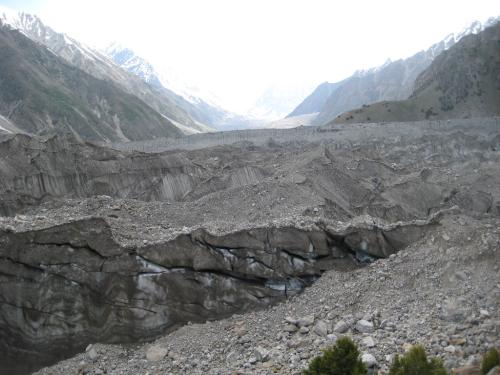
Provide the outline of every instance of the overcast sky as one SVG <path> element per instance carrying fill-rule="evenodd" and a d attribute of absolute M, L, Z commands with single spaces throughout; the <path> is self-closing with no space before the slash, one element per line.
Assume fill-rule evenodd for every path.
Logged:
<path fill-rule="evenodd" d="M 263 90 L 268 86 L 297 87 L 311 87 L 324 81 L 339 81 L 355 71 L 383 64 L 387 58 L 396 59 L 409 56 L 440 40 L 450 33 L 459 31 L 474 20 L 485 21 L 488 17 L 500 15 L 500 0 L 450 1 L 446 0 L 394 1 L 272 0 L 182 0 L 160 1 L 144 0 L 136 1 L 114 0 L 0 0 L 0 4 L 19 10 L 38 14 L 48 25 L 93 46 L 104 47 L 113 41 L 117 41 L 135 50 L 156 65 L 174 68 L 187 80 L 218 95 L 226 105 L 241 112 L 250 107 Z"/>

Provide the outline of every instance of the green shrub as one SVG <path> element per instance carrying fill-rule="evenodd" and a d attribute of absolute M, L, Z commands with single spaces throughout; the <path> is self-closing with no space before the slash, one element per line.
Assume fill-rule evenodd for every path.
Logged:
<path fill-rule="evenodd" d="M 497 349 L 493 348 L 492 347 L 484 356 L 481 365 L 480 374 L 482 375 L 486 375 L 490 370 L 496 366 L 500 365 L 500 355 Z"/>
<path fill-rule="evenodd" d="M 426 356 L 425 349 L 419 345 L 414 347 L 406 354 L 402 357 L 396 356 L 390 369 L 389 375 L 446 375 L 447 373 L 441 361 L 437 358 L 433 358 L 429 361 Z"/>
<path fill-rule="evenodd" d="M 324 351 L 323 355 L 314 358 L 309 365 L 308 369 L 303 371 L 303 375 L 362 375 L 367 374 L 367 370 L 365 366 L 359 358 L 359 352 L 355 343 L 349 337 L 340 337 L 337 341 L 335 345 L 325 350 Z"/>

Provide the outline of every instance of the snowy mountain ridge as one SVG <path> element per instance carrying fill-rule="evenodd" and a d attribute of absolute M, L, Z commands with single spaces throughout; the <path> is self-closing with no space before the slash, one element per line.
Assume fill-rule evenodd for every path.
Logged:
<path fill-rule="evenodd" d="M 429 58 L 433 59 L 443 51 L 447 50 L 455 44 L 465 36 L 472 34 L 477 34 L 486 28 L 492 25 L 500 19 L 500 16 L 496 17 L 491 17 L 484 22 L 478 21 L 474 21 L 470 24 L 462 29 L 460 32 L 448 34 L 444 39 L 439 42 L 434 44 L 427 49 L 422 51 L 427 54 Z M 367 69 L 357 70 L 352 76 L 361 77 L 376 73 L 385 68 L 394 61 L 389 58 L 382 65 Z"/>
<path fill-rule="evenodd" d="M 136 74 L 127 70 L 116 63 L 104 53 L 96 49 L 89 47 L 66 34 L 57 32 L 43 23 L 39 17 L 21 12 L 17 12 L 4 7 L 0 7 L 0 24 L 17 30 L 33 41 L 42 45 L 57 56 L 61 57 L 72 65 L 99 79 L 115 82 L 127 92 L 138 97 L 162 115 L 178 124 L 183 124 L 182 129 L 189 127 L 191 131 L 198 132 L 213 131 L 209 126 L 209 122 L 200 119 L 202 115 L 194 115 L 195 108 L 191 103 L 183 99 L 176 93 L 168 88 L 163 88 L 159 82 L 149 82 Z M 129 64 L 135 64 L 134 69 L 141 72 L 149 78 L 153 78 L 154 72 L 152 67 L 139 60 L 132 60 Z"/>
<path fill-rule="evenodd" d="M 103 52 L 117 64 L 126 70 L 136 75 L 150 84 L 167 88 L 174 92 L 193 104 L 197 104 L 204 102 L 212 106 L 222 109 L 220 102 L 216 95 L 210 92 L 206 92 L 191 84 L 185 82 L 175 70 L 170 67 L 156 67 L 148 61 L 120 43 L 115 42 L 105 48 Z"/>
<path fill-rule="evenodd" d="M 59 54 L 58 50 L 64 46 L 73 52 L 77 51 L 82 54 L 88 59 L 93 60 L 101 60 L 107 64 L 112 66 L 112 62 L 103 55 L 72 38 L 66 34 L 57 32 L 44 24 L 38 16 L 21 12 L 16 12 L 0 5 L 0 21 L 3 25 L 7 25 L 19 31 L 29 38 L 45 45 L 55 53 Z M 58 47 L 54 49 L 54 45 Z"/>

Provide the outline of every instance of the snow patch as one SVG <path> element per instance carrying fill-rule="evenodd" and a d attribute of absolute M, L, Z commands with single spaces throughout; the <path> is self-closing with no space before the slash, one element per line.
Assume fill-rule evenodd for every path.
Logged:
<path fill-rule="evenodd" d="M 0 131 L 3 131 L 8 133 L 12 133 L 13 132 L 5 128 L 0 125 Z"/>

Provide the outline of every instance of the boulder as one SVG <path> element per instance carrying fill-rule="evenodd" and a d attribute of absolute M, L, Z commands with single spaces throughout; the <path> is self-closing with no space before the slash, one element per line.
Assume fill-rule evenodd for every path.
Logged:
<path fill-rule="evenodd" d="M 341 320 L 340 321 L 336 323 L 333 329 L 333 331 L 337 333 L 341 333 L 341 334 L 346 332 L 349 330 L 349 326 L 348 325 L 345 321 Z"/>
<path fill-rule="evenodd" d="M 356 326 L 355 327 L 358 332 L 363 333 L 371 333 L 375 330 L 374 329 L 373 323 L 370 322 L 366 320 L 363 319 L 356 322 Z"/>
<path fill-rule="evenodd" d="M 363 353 L 361 357 L 362 362 L 369 368 L 376 367 L 378 363 L 376 359 L 372 354 L 368 353 Z"/>
<path fill-rule="evenodd" d="M 326 337 L 328 334 L 329 325 L 323 320 L 319 320 L 314 327 L 313 332 L 322 337 Z"/>
<path fill-rule="evenodd" d="M 259 361 L 262 362 L 266 362 L 269 358 L 269 354 L 270 354 L 269 350 L 266 349 L 262 347 L 258 346 L 254 351 L 254 356 L 258 362 Z"/>
<path fill-rule="evenodd" d="M 158 362 L 162 360 L 168 353 L 168 349 L 165 348 L 158 345 L 152 345 L 146 352 L 146 359 L 150 362 Z"/>
<path fill-rule="evenodd" d="M 375 346 L 375 342 L 374 340 L 371 336 L 367 336 L 362 339 L 362 344 L 367 347 L 370 348 L 374 347 Z"/>
<path fill-rule="evenodd" d="M 297 324 L 300 327 L 306 327 L 310 326 L 314 323 L 315 317 L 314 319 L 314 315 L 308 315 L 298 319 Z"/>
<path fill-rule="evenodd" d="M 296 325 L 292 324 L 286 324 L 283 330 L 286 332 L 292 333 L 297 331 L 298 329 L 298 327 Z"/>

